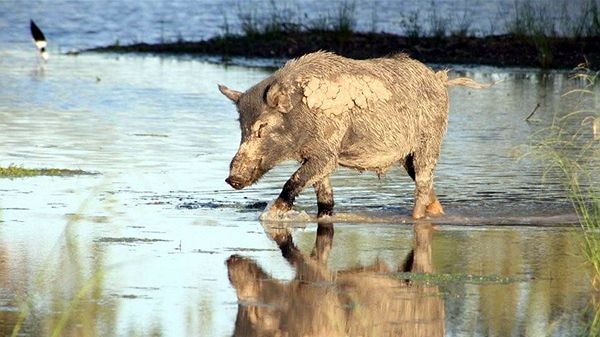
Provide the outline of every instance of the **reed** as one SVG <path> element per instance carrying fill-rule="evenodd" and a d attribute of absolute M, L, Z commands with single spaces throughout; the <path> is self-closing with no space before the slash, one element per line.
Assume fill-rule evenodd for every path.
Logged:
<path fill-rule="evenodd" d="M 589 310 L 589 321 L 585 322 L 581 336 L 600 336 L 600 330 L 600 144 L 600 96 L 598 78 L 599 72 L 592 72 L 582 66 L 575 70 L 575 74 L 570 81 L 575 84 L 575 88 L 565 93 L 561 98 L 573 107 L 565 116 L 555 117 L 549 127 L 545 128 L 533 135 L 533 153 L 547 165 L 545 177 L 549 175 L 560 180 L 577 216 L 582 235 L 581 243 L 582 253 L 591 271 L 590 280 L 592 288 L 592 299 Z"/>
<path fill-rule="evenodd" d="M 583 234 L 583 254 L 592 268 L 591 282 L 595 291 L 600 291 L 600 159 L 600 131 L 598 127 L 600 123 L 600 94 L 598 90 L 598 72 L 592 72 L 582 67 L 577 69 L 571 81 L 577 86 L 563 95 L 562 99 L 574 101 L 573 110 L 561 117 L 555 117 L 550 126 L 541 130 L 534 135 L 533 153 L 547 164 L 546 173 L 556 175 L 563 183 L 567 197 L 571 202 L 579 220 L 579 224 Z"/>
<path fill-rule="evenodd" d="M 245 7 L 242 3 L 238 4 L 238 10 L 237 15 L 242 34 L 247 37 L 264 36 L 269 36 L 276 37 L 282 34 L 287 34 L 296 32 L 317 31 L 332 31 L 341 34 L 348 34 L 355 31 L 356 21 L 356 5 L 354 1 L 340 1 L 334 12 L 308 21 L 304 20 L 304 17 L 290 8 L 284 6 L 273 0 L 269 0 L 268 9 L 264 11 L 260 11 L 253 7 Z M 225 16 L 225 22 L 224 27 L 227 27 L 224 35 L 230 35 L 230 28 Z"/>

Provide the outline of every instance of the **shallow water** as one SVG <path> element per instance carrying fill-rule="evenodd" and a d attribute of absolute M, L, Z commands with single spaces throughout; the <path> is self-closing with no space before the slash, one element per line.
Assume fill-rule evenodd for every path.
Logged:
<path fill-rule="evenodd" d="M 245 310 L 227 276 L 226 260 L 234 253 L 250 259 L 282 283 L 293 282 L 295 272 L 257 219 L 260 211 L 275 196 L 295 166 L 289 163 L 272 171 L 254 187 L 234 192 L 225 183 L 229 162 L 240 142 L 234 107 L 215 89 L 218 82 L 243 90 L 269 73 L 259 69 L 217 65 L 194 59 L 104 55 L 55 56 L 45 66 L 39 66 L 29 48 L 1 50 L 0 73 L 3 79 L 0 89 L 0 165 L 81 169 L 101 173 L 94 176 L 0 179 L 0 306 L 2 335 L 10 334 L 24 309 L 19 306 L 25 298 L 34 303 L 21 331 L 26 336 L 49 334 L 71 310 L 79 313 L 80 321 L 65 321 L 68 335 L 101 335 L 226 336 L 235 333 L 237 313 Z M 569 87 L 566 74 L 491 68 L 458 68 L 457 73 L 484 82 L 503 80 L 489 90 L 451 89 L 450 125 L 436 174 L 436 186 L 448 214 L 440 220 L 431 238 L 433 285 L 444 309 L 443 329 L 448 336 L 479 336 L 536 335 L 541 331 L 552 336 L 574 335 L 590 315 L 589 273 L 579 255 L 580 236 L 571 224 L 575 220 L 558 184 L 551 179 L 542 184 L 543 165 L 529 158 L 519 160 L 531 135 L 560 111 L 559 94 Z M 414 235 L 409 216 L 412 205 L 412 184 L 404 172 L 395 168 L 379 180 L 375 174 L 339 169 L 333 178 L 338 214 L 328 270 L 334 272 L 373 264 L 378 258 L 395 271 L 412 248 Z M 318 228 L 313 221 L 291 231 L 299 250 L 309 256 Z M 298 199 L 298 209 L 315 215 L 314 194 L 306 190 Z M 542 105 L 531 124 L 522 120 L 538 102 Z M 385 280 L 407 277 L 393 273 Z"/>
<path fill-rule="evenodd" d="M 217 33 L 219 3 L 192 10 L 174 10 L 181 2 L 152 6 L 139 1 L 129 7 L 77 1 L 36 2 L 26 8 L 19 1 L 5 1 L 0 4 L 0 71 L 0 166 L 49 167 L 77 169 L 101 173 L 93 176 L 0 179 L 0 335 L 11 335 L 23 314 L 29 312 L 20 331 L 23 336 L 49 335 L 64 325 L 65 335 L 80 336 L 100 335 L 229 336 L 235 333 L 237 315 L 257 307 L 278 307 L 263 297 L 258 303 L 239 302 L 225 263 L 231 255 L 243 256 L 276 279 L 271 284 L 294 285 L 299 265 L 289 265 L 269 227 L 257 221 L 260 211 L 274 198 L 295 167 L 292 162 L 278 167 L 253 187 L 235 192 L 223 181 L 240 139 L 234 108 L 216 89 L 217 83 L 244 90 L 270 73 L 265 69 L 215 65 L 200 59 L 106 54 L 60 55 L 57 51 L 139 39 L 155 41 L 176 38 L 177 31 L 192 39 Z M 580 241 L 573 214 L 556 179 L 543 179 L 545 164 L 526 156 L 531 135 L 547 126 L 554 116 L 570 110 L 560 95 L 573 86 L 566 73 L 484 67 L 454 67 L 453 76 L 464 75 L 481 82 L 499 82 L 488 90 L 451 88 L 450 122 L 436 174 L 436 189 L 448 214 L 437 220 L 425 247 L 431 247 L 430 278 L 396 272 L 414 245 L 415 232 L 411 219 L 413 184 L 399 167 L 384 176 L 339 169 L 332 178 L 338 211 L 329 257 L 322 260 L 318 272 L 325 276 L 381 261 L 390 269 L 373 276 L 402 293 L 410 307 L 433 293 L 411 292 L 421 288 L 434 293 L 433 305 L 443 305 L 444 320 L 432 320 L 449 336 L 578 336 L 593 314 L 587 267 L 580 256 Z M 53 39 L 50 62 L 41 66 L 35 58 L 27 31 L 27 18 L 34 17 Z M 307 262 L 320 231 L 314 222 L 294 224 L 288 230 L 299 253 Z M 347 298 L 361 292 L 339 283 L 316 279 L 306 284 L 329 287 Z M 297 209 L 314 216 L 316 209 L 313 192 L 307 189 L 297 200 Z M 529 123 L 523 120 L 539 102 L 540 107 Z M 307 308 L 307 313 L 330 309 L 325 305 Z M 302 293 L 289 293 L 292 300 L 303 301 Z M 395 18 L 377 18 L 385 26 Z M 28 300 L 31 304 L 29 311 L 20 305 Z M 405 278 L 411 278 L 412 287 L 405 287 Z"/>

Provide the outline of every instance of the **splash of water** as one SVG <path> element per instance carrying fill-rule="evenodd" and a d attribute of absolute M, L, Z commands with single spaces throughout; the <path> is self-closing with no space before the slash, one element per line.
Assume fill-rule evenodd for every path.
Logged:
<path fill-rule="evenodd" d="M 259 219 L 262 221 L 285 222 L 307 222 L 311 220 L 311 217 L 304 211 L 297 211 L 293 210 L 285 211 L 279 210 L 272 207 L 275 201 L 275 199 L 268 203 L 264 211 L 260 214 Z"/>

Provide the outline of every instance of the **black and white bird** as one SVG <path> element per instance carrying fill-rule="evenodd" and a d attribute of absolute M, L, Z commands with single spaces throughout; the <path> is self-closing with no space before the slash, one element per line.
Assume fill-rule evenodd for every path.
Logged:
<path fill-rule="evenodd" d="M 43 33 L 39 27 L 37 26 L 33 20 L 30 20 L 30 28 L 34 43 L 37 48 L 42 59 L 45 61 L 48 59 L 48 54 L 46 49 L 47 45 L 47 42 L 45 37 Z"/>

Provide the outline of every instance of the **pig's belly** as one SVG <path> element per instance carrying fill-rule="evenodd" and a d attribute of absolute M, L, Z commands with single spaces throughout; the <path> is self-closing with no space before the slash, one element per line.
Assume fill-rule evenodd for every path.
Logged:
<path fill-rule="evenodd" d="M 403 160 L 409 152 L 396 148 L 388 148 L 384 150 L 379 148 L 370 146 L 361 146 L 342 150 L 338 158 L 339 165 L 363 171 L 364 170 L 374 171 L 378 173 L 384 172 L 392 166 Z"/>

